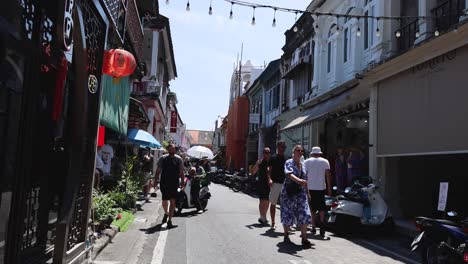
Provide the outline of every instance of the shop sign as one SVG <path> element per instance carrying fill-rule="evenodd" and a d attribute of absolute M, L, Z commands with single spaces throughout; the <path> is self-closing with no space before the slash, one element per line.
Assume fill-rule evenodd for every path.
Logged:
<path fill-rule="evenodd" d="M 176 133 L 177 131 L 177 118 L 178 116 L 177 111 L 171 111 L 171 115 L 170 130 L 171 133 Z"/>
<path fill-rule="evenodd" d="M 451 51 L 420 64 L 412 68 L 412 73 L 414 74 L 421 71 L 429 69 L 430 70 L 434 69 L 435 68 L 439 65 L 447 61 L 450 61 L 456 58 L 457 53 L 457 49 Z"/>
<path fill-rule="evenodd" d="M 58 14 L 61 16 L 57 19 L 58 23 L 57 28 L 58 32 L 57 34 L 59 42 L 63 50 L 68 51 L 71 49 L 72 42 L 73 38 L 73 9 L 75 5 L 75 0 L 66 0 L 60 5 Z"/>
<path fill-rule="evenodd" d="M 260 114 L 258 113 L 251 113 L 249 117 L 249 123 L 254 124 L 259 124 L 260 122 Z"/>

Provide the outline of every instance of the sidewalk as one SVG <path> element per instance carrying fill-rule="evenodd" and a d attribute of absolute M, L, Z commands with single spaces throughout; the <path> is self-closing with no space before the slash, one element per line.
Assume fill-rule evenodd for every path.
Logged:
<path fill-rule="evenodd" d="M 140 211 L 135 214 L 135 220 L 126 232 L 119 232 L 112 241 L 96 258 L 93 263 L 98 264 L 132 264 L 137 263 L 139 256 L 142 252 L 148 235 L 143 231 L 155 225 L 155 223 L 158 217 L 161 206 L 160 192 L 158 192 L 158 196 L 155 198 L 151 197 L 149 204 L 148 202 L 143 205 Z"/>

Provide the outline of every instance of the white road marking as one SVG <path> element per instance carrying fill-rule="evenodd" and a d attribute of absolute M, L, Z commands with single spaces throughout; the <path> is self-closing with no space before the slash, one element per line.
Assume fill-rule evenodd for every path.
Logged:
<path fill-rule="evenodd" d="M 290 262 L 292 264 L 312 264 L 312 262 L 308 260 L 288 260 L 288 262 Z"/>
<path fill-rule="evenodd" d="M 400 254 L 394 252 L 376 244 L 367 241 L 361 240 L 358 241 L 369 246 L 376 248 L 385 252 L 388 254 L 392 255 L 405 261 L 408 263 L 417 264 L 419 264 L 420 263 L 412 259 L 406 257 Z"/>
<path fill-rule="evenodd" d="M 155 247 L 153 253 L 151 264 L 162 264 L 163 262 L 164 253 L 167 240 L 168 232 L 169 231 L 165 228 L 162 228 L 160 232 L 159 231 L 159 236 Z"/>

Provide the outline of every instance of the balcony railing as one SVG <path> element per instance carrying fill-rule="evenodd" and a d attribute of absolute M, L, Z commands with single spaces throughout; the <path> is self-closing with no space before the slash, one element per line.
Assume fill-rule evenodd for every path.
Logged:
<path fill-rule="evenodd" d="M 407 24 L 403 26 L 399 29 L 397 31 L 401 35 L 398 38 L 398 48 L 399 52 L 404 52 L 413 47 L 416 39 L 416 35 L 419 31 L 419 27 L 418 20 L 414 20 L 414 21 Z"/>
<path fill-rule="evenodd" d="M 432 16 L 435 17 L 435 30 L 441 32 L 445 31 L 449 29 L 454 25 L 458 24 L 460 20 L 460 16 L 462 15 L 465 8 L 465 0 L 447 0 L 433 9 L 431 11 Z"/>

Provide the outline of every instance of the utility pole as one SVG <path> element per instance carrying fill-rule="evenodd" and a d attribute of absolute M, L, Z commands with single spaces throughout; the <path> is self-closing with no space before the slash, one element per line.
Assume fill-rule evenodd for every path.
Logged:
<path fill-rule="evenodd" d="M 243 42 L 241 46 L 241 51 L 239 67 L 239 73 L 238 71 L 239 80 L 238 78 L 239 84 L 239 96 L 238 94 L 239 98 L 242 94 L 242 74 L 241 76 L 242 70 L 242 65 L 243 49 Z"/>

